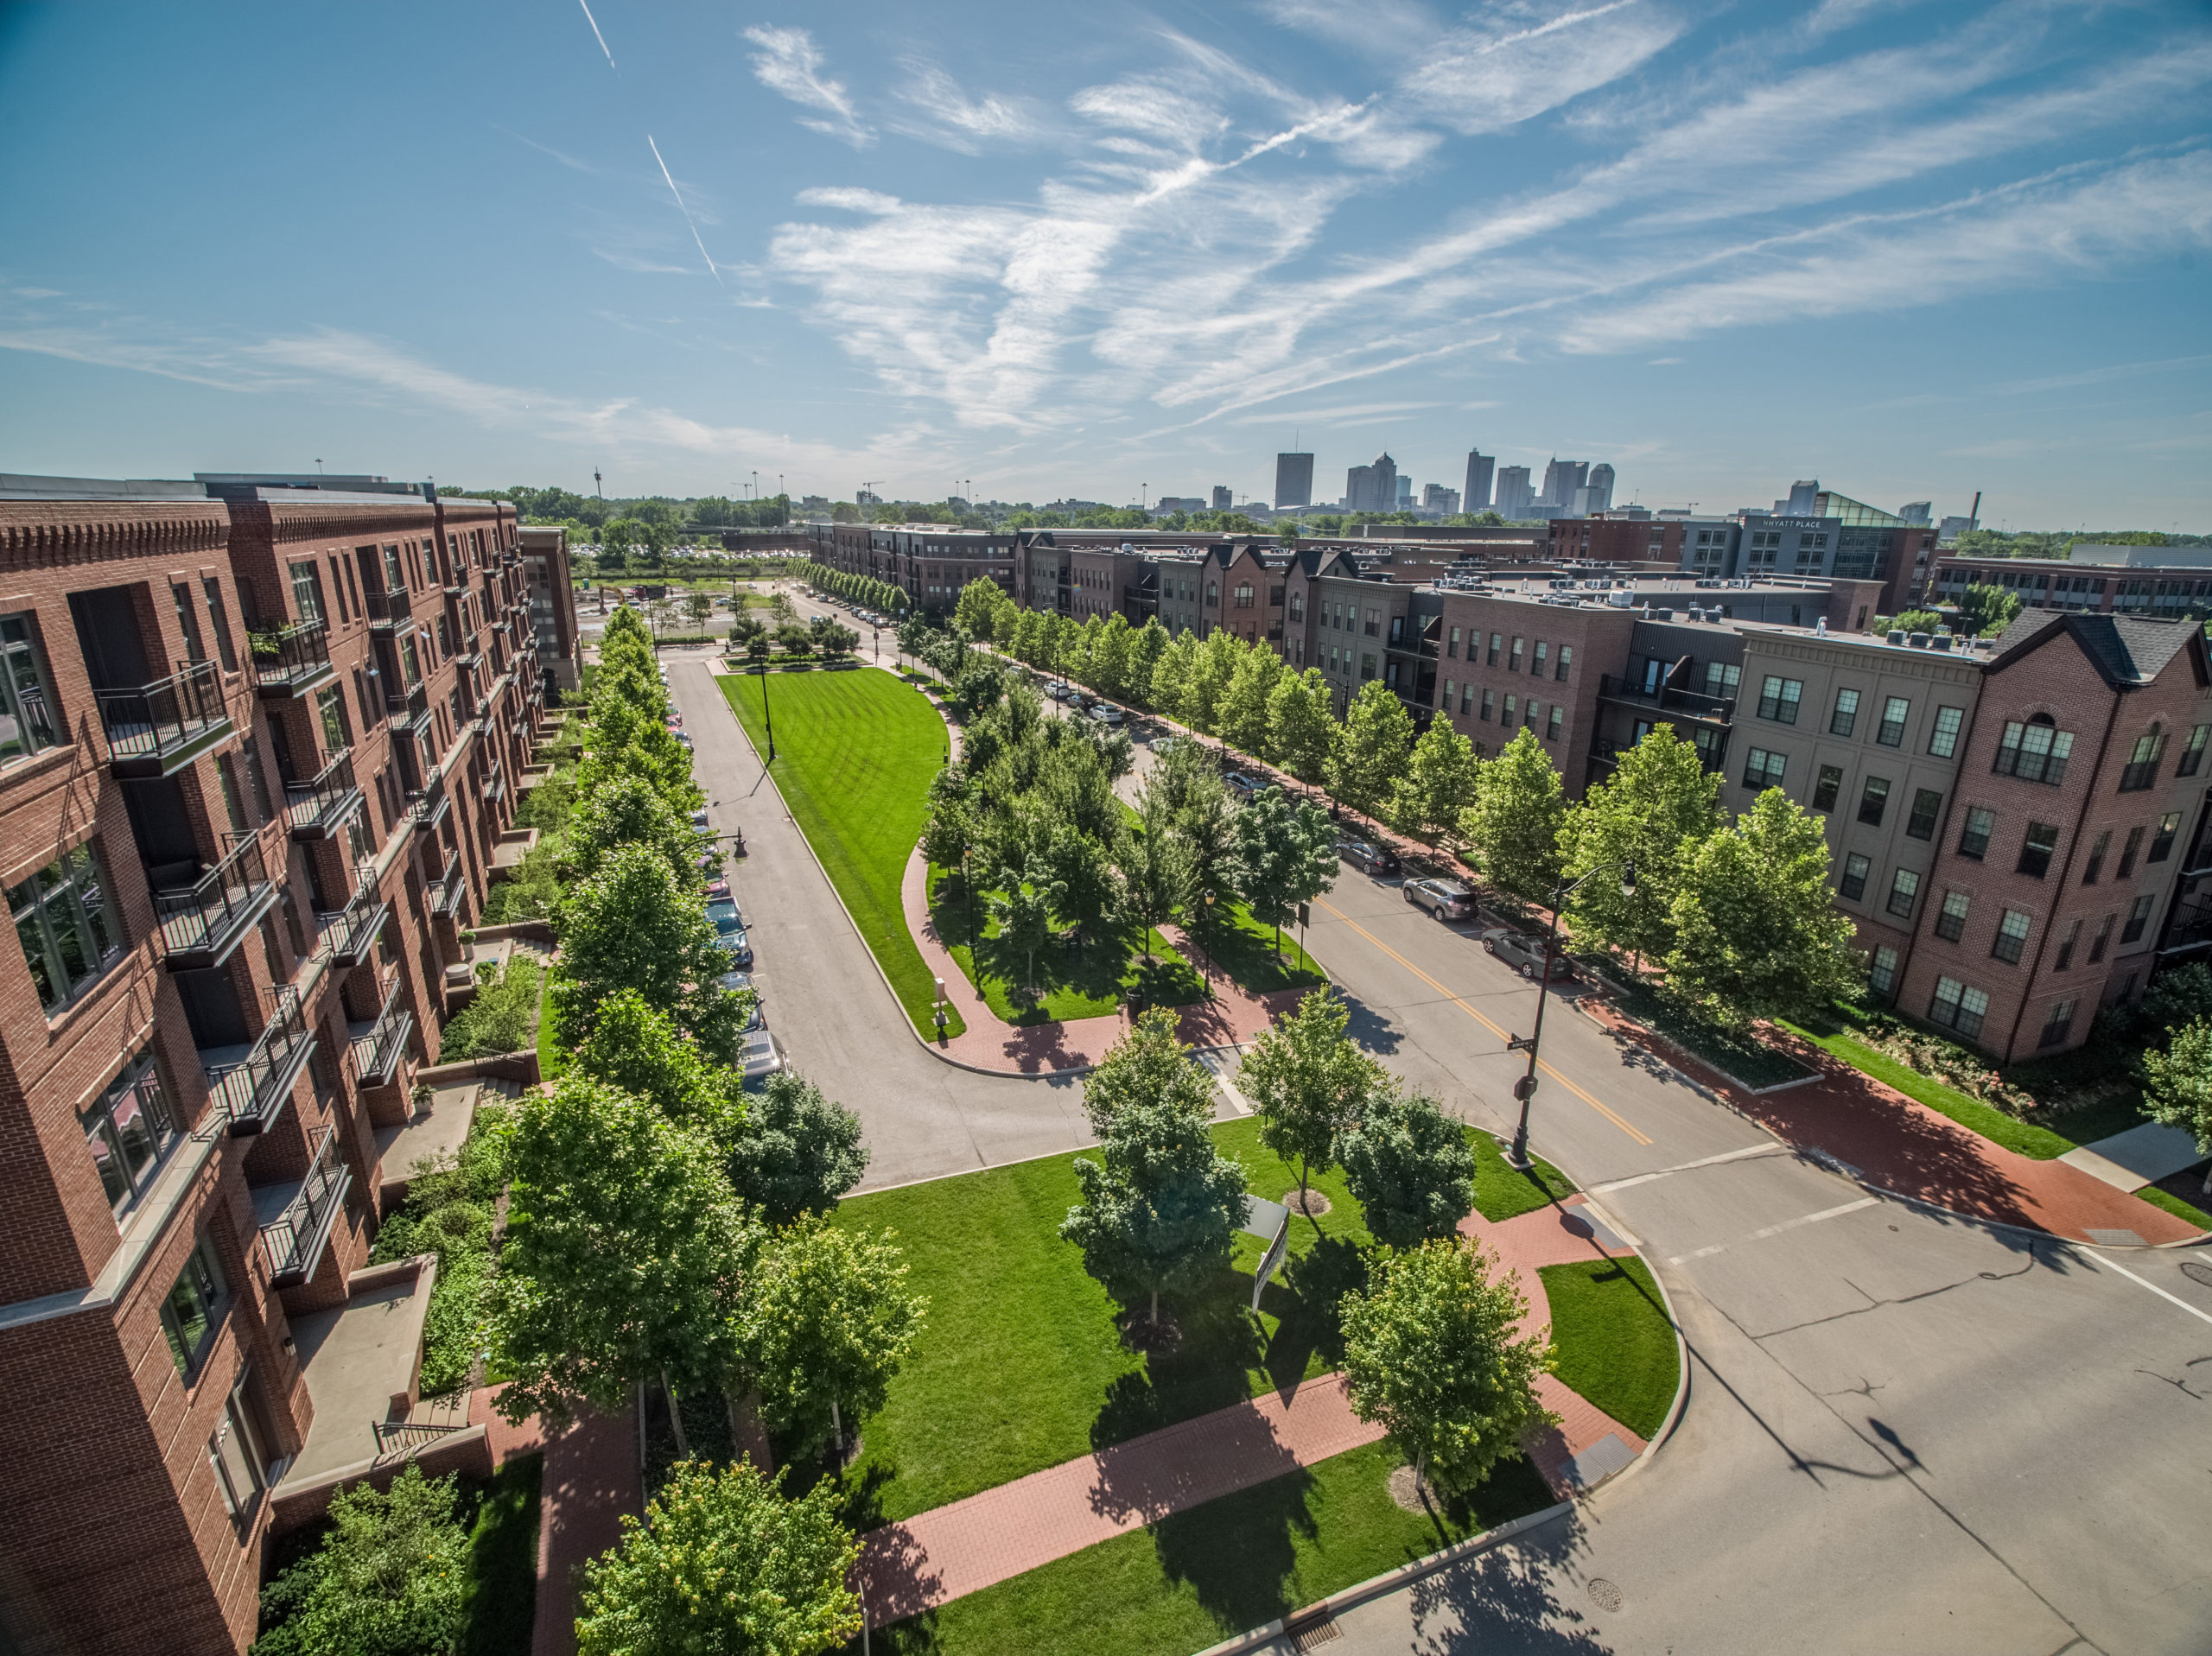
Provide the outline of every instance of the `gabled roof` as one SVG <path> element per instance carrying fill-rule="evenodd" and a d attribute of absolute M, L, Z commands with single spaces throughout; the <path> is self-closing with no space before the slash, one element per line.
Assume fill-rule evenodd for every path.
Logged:
<path fill-rule="evenodd" d="M 2032 609 L 2022 611 L 1996 642 L 1988 670 L 1998 672 L 2027 653 L 2060 637 L 2070 638 L 2113 689 L 2138 688 L 2154 681 L 2183 650 L 2190 650 L 2198 683 L 2212 682 L 2212 658 L 2208 658 L 2201 625 L 2195 621 L 2163 620 L 2133 616 Z"/>

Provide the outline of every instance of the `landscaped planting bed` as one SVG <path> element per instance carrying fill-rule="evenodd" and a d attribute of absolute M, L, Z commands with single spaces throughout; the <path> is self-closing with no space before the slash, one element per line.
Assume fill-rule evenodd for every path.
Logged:
<path fill-rule="evenodd" d="M 982 892 L 969 903 L 963 895 L 957 873 L 932 866 L 930 873 L 931 918 L 949 952 L 996 1016 L 1011 1025 L 1109 1016 L 1134 993 L 1151 1005 L 1179 1006 L 1203 999 L 1205 984 L 1190 965 L 1156 930 L 1148 935 L 1153 961 L 1145 960 L 1145 938 L 1135 930 L 1104 930 L 1074 950 L 1058 939 L 1028 961 L 1002 942 Z"/>

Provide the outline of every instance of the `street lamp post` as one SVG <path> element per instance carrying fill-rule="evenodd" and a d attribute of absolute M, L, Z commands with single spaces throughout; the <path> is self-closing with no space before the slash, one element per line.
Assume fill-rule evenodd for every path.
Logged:
<path fill-rule="evenodd" d="M 768 741 L 768 762 L 772 764 L 776 755 L 772 730 L 772 714 L 769 699 L 767 663 L 764 659 L 755 663 L 762 682 L 764 717 Z"/>
<path fill-rule="evenodd" d="M 1567 898 L 1590 879 L 1618 866 L 1623 896 L 1632 895 L 1637 886 L 1633 859 L 1593 867 L 1571 884 L 1561 884 L 1551 896 L 1552 916 L 1539 986 L 1539 998 L 1533 1032 L 1529 1037 L 1511 1037 L 1508 1050 L 1525 1050 L 1529 1055 L 1528 1070 L 1513 1088 L 1520 1105 L 1516 1130 L 1505 1158 L 1510 1166 L 1523 1171 L 1529 1167 L 1528 1144 L 1530 1103 L 1536 1090 L 1540 1043 L 1552 971 L 1556 954 L 1560 911 Z"/>
<path fill-rule="evenodd" d="M 1211 952 L 1203 936 L 1198 939 L 1202 956 L 1205 996 L 1210 1003 L 1214 998 L 1211 979 Z M 1214 892 L 1207 891 L 1203 894 L 1203 907 L 1200 917 L 1202 931 L 1210 930 L 1211 914 L 1216 899 Z"/>

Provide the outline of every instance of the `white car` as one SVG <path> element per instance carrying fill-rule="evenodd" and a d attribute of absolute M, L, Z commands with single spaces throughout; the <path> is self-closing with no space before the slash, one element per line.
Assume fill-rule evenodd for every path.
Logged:
<path fill-rule="evenodd" d="M 740 1061 L 742 1079 L 745 1083 L 761 1082 L 782 1069 L 785 1062 L 772 1034 L 764 1025 L 750 1030 L 745 1037 Z"/>
<path fill-rule="evenodd" d="M 1122 709 L 1109 703 L 1101 701 L 1090 709 L 1090 716 L 1101 725 L 1109 727 L 1117 727 L 1122 724 L 1124 716 Z"/>

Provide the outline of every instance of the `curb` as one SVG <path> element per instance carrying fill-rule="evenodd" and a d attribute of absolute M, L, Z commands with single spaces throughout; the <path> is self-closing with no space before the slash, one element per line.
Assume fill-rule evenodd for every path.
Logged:
<path fill-rule="evenodd" d="M 1283 1617 L 1198 1652 L 1197 1656 L 1243 1656 L 1281 1640 L 1289 1627 L 1321 1617 L 1327 1617 L 1402 1587 L 1569 1513 L 1575 1503 L 1563 1502 L 1507 1522 L 1481 1534 L 1454 1544 L 1412 1564 L 1373 1577 Z"/>

